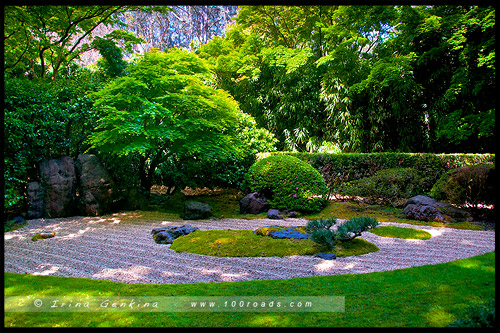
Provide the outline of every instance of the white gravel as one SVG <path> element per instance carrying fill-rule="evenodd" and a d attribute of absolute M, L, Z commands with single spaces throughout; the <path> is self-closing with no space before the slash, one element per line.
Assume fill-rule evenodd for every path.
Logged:
<path fill-rule="evenodd" d="M 380 226 L 391 225 L 427 230 L 433 237 L 427 240 L 410 240 L 381 237 L 366 231 L 361 237 L 377 245 L 380 251 L 358 256 L 345 257 L 330 261 L 308 256 L 223 258 L 187 253 L 176 253 L 167 245 L 155 244 L 150 231 L 156 227 L 189 224 L 204 230 L 215 229 L 256 229 L 260 227 L 278 224 L 284 226 L 306 225 L 307 221 L 303 219 L 292 219 L 280 221 L 266 219 L 252 220 L 225 219 L 201 221 L 147 222 L 123 222 L 118 219 L 106 219 L 98 217 L 74 217 L 68 218 L 29 220 L 27 226 L 4 234 L 4 272 L 100 279 L 129 283 L 177 284 L 182 283 L 280 279 L 302 277 L 375 272 L 448 262 L 495 251 L 495 232 L 463 230 L 385 222 Z M 39 232 L 55 232 L 55 237 L 32 242 L 30 237 Z"/>

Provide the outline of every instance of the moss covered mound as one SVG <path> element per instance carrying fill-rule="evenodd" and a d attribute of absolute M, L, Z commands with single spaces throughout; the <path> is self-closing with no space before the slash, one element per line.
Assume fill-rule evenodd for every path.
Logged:
<path fill-rule="evenodd" d="M 305 255 L 313 255 L 323 252 L 335 253 L 337 257 L 359 255 L 377 251 L 380 250 L 374 244 L 362 239 L 356 239 L 351 242 L 339 242 L 334 250 L 328 252 L 325 247 L 319 245 L 313 242 L 309 239 L 274 239 L 270 237 L 258 235 L 251 230 L 210 230 L 206 231 L 197 231 L 188 235 L 177 238 L 169 248 L 177 252 L 186 252 L 204 255 L 223 257 L 257 257 Z"/>

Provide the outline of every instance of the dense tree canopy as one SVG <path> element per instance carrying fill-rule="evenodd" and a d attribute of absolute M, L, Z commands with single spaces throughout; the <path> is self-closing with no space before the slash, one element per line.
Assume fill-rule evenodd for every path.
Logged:
<path fill-rule="evenodd" d="M 495 74 L 494 27 L 495 11 L 493 7 L 466 6 L 249 6 L 240 9 L 235 25 L 230 26 L 225 38 L 215 38 L 197 50 L 198 54 L 212 63 L 220 86 L 229 91 L 241 104 L 243 110 L 253 115 L 259 123 L 272 131 L 280 141 L 278 148 L 301 151 L 318 149 L 321 143 L 331 142 L 341 151 L 485 152 L 494 150 L 494 98 L 493 94 Z"/>
<path fill-rule="evenodd" d="M 495 8 L 491 6 L 466 5 L 415 6 L 401 5 L 357 6 L 241 6 L 168 6 L 8 6 L 4 7 L 4 72 L 5 94 L 4 167 L 6 208 L 21 204 L 27 182 L 36 179 L 39 161 L 64 155 L 75 157 L 85 151 L 97 154 L 116 178 L 130 180 L 130 186 L 141 186 L 147 190 L 154 183 L 171 187 L 228 185 L 237 186 L 258 152 L 270 150 L 356 152 L 494 152 L 495 144 Z M 87 56 L 93 52 L 99 55 L 99 60 Z"/>
<path fill-rule="evenodd" d="M 181 160 L 188 158 L 203 161 L 224 161 L 230 156 L 242 157 L 250 144 L 249 140 L 242 140 L 241 134 L 249 120 L 239 109 L 237 104 L 228 93 L 220 89 L 215 89 L 205 83 L 210 79 L 208 69 L 203 61 L 191 53 L 175 49 L 166 53 L 154 51 L 147 53 L 129 65 L 126 76 L 115 79 L 110 84 L 94 94 L 99 117 L 99 124 L 90 140 L 92 147 L 104 153 L 109 152 L 118 155 L 138 154 L 141 186 L 148 191 L 153 184 L 153 177 L 160 165 L 172 159 Z M 262 137 L 265 133 L 254 128 L 253 135 Z"/>

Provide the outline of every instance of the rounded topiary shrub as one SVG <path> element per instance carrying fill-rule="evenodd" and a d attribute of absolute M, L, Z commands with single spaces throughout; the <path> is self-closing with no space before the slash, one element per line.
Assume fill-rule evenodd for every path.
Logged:
<path fill-rule="evenodd" d="M 251 166 L 246 176 L 246 181 L 249 188 L 252 192 L 259 192 L 264 194 L 270 203 L 271 207 L 282 210 L 292 210 L 304 212 L 311 212 L 318 211 L 324 206 L 328 191 L 325 181 L 319 172 L 307 163 L 295 157 L 283 155 L 273 155 L 258 161 Z"/>

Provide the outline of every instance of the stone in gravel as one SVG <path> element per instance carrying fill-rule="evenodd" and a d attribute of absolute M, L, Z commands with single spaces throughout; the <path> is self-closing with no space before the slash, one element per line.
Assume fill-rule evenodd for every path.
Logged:
<path fill-rule="evenodd" d="M 470 217 L 468 213 L 452 206 L 451 204 L 440 202 L 432 198 L 420 195 L 418 195 L 407 200 L 407 205 L 404 209 L 404 213 L 406 218 L 424 221 L 432 221 L 449 223 L 450 222 L 463 221 L 469 219 Z"/>
<path fill-rule="evenodd" d="M 282 220 L 283 218 L 280 213 L 279 210 L 275 209 L 270 209 L 267 214 L 267 218 L 272 219 L 277 219 Z"/>
<path fill-rule="evenodd" d="M 239 204 L 240 206 L 240 214 L 258 214 L 267 210 L 270 208 L 270 205 L 262 194 L 258 192 L 254 192 L 247 195 L 241 199 Z"/>
<path fill-rule="evenodd" d="M 36 241 L 40 239 L 44 239 L 51 238 L 55 236 L 55 233 L 53 232 L 51 233 L 39 233 L 35 234 L 32 238 L 32 241 Z"/>
<path fill-rule="evenodd" d="M 189 200 L 185 202 L 184 209 L 184 213 L 182 218 L 185 220 L 191 220 L 206 219 L 211 217 L 212 215 L 212 211 L 211 207 L 207 204 L 202 203 L 197 201 Z"/>
<path fill-rule="evenodd" d="M 170 244 L 177 238 L 186 235 L 200 229 L 187 224 L 182 226 L 171 226 L 156 228 L 154 228 L 151 232 L 156 243 L 163 244 Z"/>
<path fill-rule="evenodd" d="M 315 255 L 315 257 L 320 258 L 326 260 L 332 260 L 336 259 L 336 255 L 334 254 L 328 253 L 324 253 L 322 252 Z"/>

